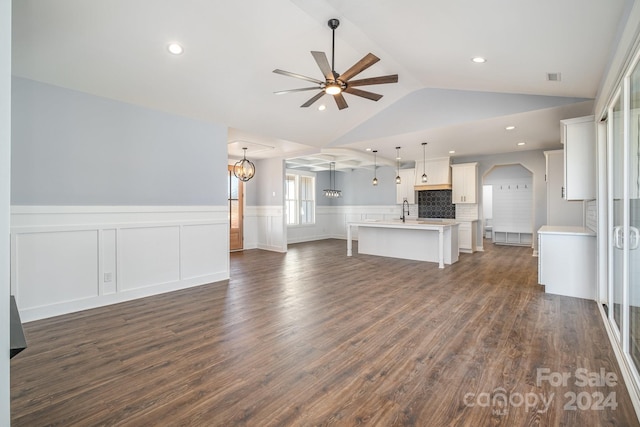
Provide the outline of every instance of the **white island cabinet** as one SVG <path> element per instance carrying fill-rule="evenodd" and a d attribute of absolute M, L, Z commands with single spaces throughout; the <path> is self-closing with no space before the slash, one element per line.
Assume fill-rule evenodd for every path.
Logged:
<path fill-rule="evenodd" d="M 595 300 L 596 294 L 596 234 L 588 228 L 573 226 L 551 226 L 547 225 L 540 228 L 538 232 L 538 248 L 539 252 L 538 267 L 538 282 L 545 286 L 545 292 L 554 294 Z"/>
<path fill-rule="evenodd" d="M 444 268 L 446 264 L 452 264 L 458 261 L 459 250 L 458 245 L 458 224 L 450 220 L 440 221 L 371 221 L 351 222 L 347 223 L 347 256 L 352 256 L 352 229 L 357 227 L 358 241 L 358 253 L 365 254 L 422 261 L 437 262 L 440 268 Z"/>

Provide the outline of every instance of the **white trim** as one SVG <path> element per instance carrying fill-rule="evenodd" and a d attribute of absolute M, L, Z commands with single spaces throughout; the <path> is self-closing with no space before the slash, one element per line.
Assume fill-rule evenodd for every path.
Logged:
<path fill-rule="evenodd" d="M 89 213 L 125 213 L 138 212 L 147 213 L 151 212 L 155 213 L 168 212 L 166 213 L 185 212 L 203 212 L 220 211 L 227 212 L 227 207 L 223 206 L 209 205 L 179 206 L 166 206 L 162 205 L 158 206 L 141 205 L 137 206 L 103 205 L 99 206 L 62 206 L 11 205 L 11 215 L 22 214 L 66 214 Z"/>
<path fill-rule="evenodd" d="M 230 272 L 228 216 L 227 206 L 160 206 L 156 212 L 150 206 L 63 206 L 21 207 L 12 208 L 11 247 L 11 288 L 16 297 L 23 321 L 29 321 L 204 284 L 229 279 Z M 111 245 L 105 246 L 104 233 L 111 233 Z M 111 281 L 105 278 L 105 273 L 112 273 Z M 61 256 L 68 251 L 72 256 Z"/>
<path fill-rule="evenodd" d="M 628 392 L 638 419 L 640 419 L 640 390 L 637 382 L 625 356 L 624 356 L 617 340 L 615 331 L 613 330 L 602 305 L 602 304 L 597 303 L 598 309 L 601 315 L 608 338 L 612 347 L 626 386 Z"/>

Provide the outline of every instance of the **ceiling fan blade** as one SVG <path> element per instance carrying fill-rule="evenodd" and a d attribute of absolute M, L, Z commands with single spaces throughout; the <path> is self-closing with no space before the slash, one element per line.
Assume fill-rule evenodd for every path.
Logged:
<path fill-rule="evenodd" d="M 346 101 L 341 93 L 334 95 L 333 96 L 337 105 L 340 111 L 341 110 L 345 108 L 348 108 Z"/>
<path fill-rule="evenodd" d="M 321 71 L 327 80 L 334 80 L 334 76 L 330 65 L 329 64 L 326 54 L 324 52 L 314 51 L 310 51 L 313 56 Z"/>
<path fill-rule="evenodd" d="M 285 90 L 274 92 L 274 94 L 278 94 L 277 95 L 289 93 L 305 91 L 312 90 L 317 90 L 320 88 L 317 86 L 313 86 L 315 87 L 300 88 L 296 89 Z"/>
<path fill-rule="evenodd" d="M 354 88 L 348 87 L 344 92 L 354 95 L 366 98 L 374 101 L 378 101 L 383 95 L 378 94 Z"/>
<path fill-rule="evenodd" d="M 391 83 L 398 83 L 398 74 L 389 75 L 370 78 L 355 80 L 348 82 L 348 86 L 356 86 L 373 85 Z"/>
<path fill-rule="evenodd" d="M 314 103 L 324 95 L 325 95 L 325 92 L 324 91 L 320 91 L 320 92 L 303 104 L 301 106 L 302 108 L 311 106 Z"/>
<path fill-rule="evenodd" d="M 324 83 L 323 81 L 313 78 L 298 74 L 278 69 L 276 69 L 272 72 L 279 74 L 296 78 L 320 84 Z"/>
<path fill-rule="evenodd" d="M 346 71 L 340 76 L 341 80 L 346 82 L 351 78 L 360 73 L 374 64 L 380 60 L 379 58 L 371 53 L 368 54 Z"/>

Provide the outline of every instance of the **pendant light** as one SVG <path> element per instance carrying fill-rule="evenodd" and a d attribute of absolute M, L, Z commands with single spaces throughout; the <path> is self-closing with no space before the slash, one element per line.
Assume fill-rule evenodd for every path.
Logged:
<path fill-rule="evenodd" d="M 249 181 L 255 174 L 255 165 L 250 161 L 246 159 L 246 152 L 247 148 L 243 147 L 244 156 L 242 160 L 235 163 L 233 170 L 234 175 L 240 180 L 244 182 Z"/>
<path fill-rule="evenodd" d="M 377 186 L 378 184 L 378 180 L 376 174 L 377 167 L 376 160 L 376 156 L 377 150 L 373 150 L 374 156 L 374 177 L 372 182 L 373 186 Z"/>
<path fill-rule="evenodd" d="M 423 173 L 421 179 L 422 182 L 425 183 L 429 180 L 428 179 L 426 172 L 426 156 L 425 151 L 427 143 L 428 142 L 424 142 L 422 143 L 423 149 Z"/>
<path fill-rule="evenodd" d="M 325 197 L 332 198 L 340 198 L 341 196 L 341 191 L 334 188 L 335 176 L 335 162 L 331 162 L 329 166 L 330 182 L 330 188 L 328 189 L 323 190 L 324 194 Z"/>
<path fill-rule="evenodd" d="M 396 147 L 397 154 L 396 158 L 397 166 L 397 175 L 395 179 L 396 184 L 401 184 L 401 179 L 399 171 L 400 169 L 400 158 L 399 151 L 401 147 Z"/>

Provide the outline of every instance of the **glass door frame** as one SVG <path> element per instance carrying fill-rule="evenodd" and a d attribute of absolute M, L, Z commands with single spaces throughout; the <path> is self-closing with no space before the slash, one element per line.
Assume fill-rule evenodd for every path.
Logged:
<path fill-rule="evenodd" d="M 631 195 L 630 189 L 631 169 L 630 136 L 631 114 L 631 77 L 640 65 L 640 50 L 627 69 L 607 108 L 607 134 L 606 148 L 607 158 L 606 162 L 607 192 L 606 198 L 607 202 L 606 214 L 607 234 L 606 242 L 607 248 L 607 274 L 608 306 L 607 319 L 629 371 L 633 378 L 635 389 L 640 389 L 640 366 L 636 366 L 633 360 L 630 349 L 630 285 L 630 259 L 631 227 L 630 201 Z M 614 117 L 613 113 L 614 105 L 622 98 L 622 170 L 622 232 L 621 236 L 614 234 L 614 218 L 614 201 L 616 196 L 614 192 L 614 143 L 613 121 Z M 621 318 L 622 328 L 619 328 L 614 318 L 614 283 L 615 265 L 613 257 L 614 246 L 619 243 L 622 248 L 622 287 Z"/>

